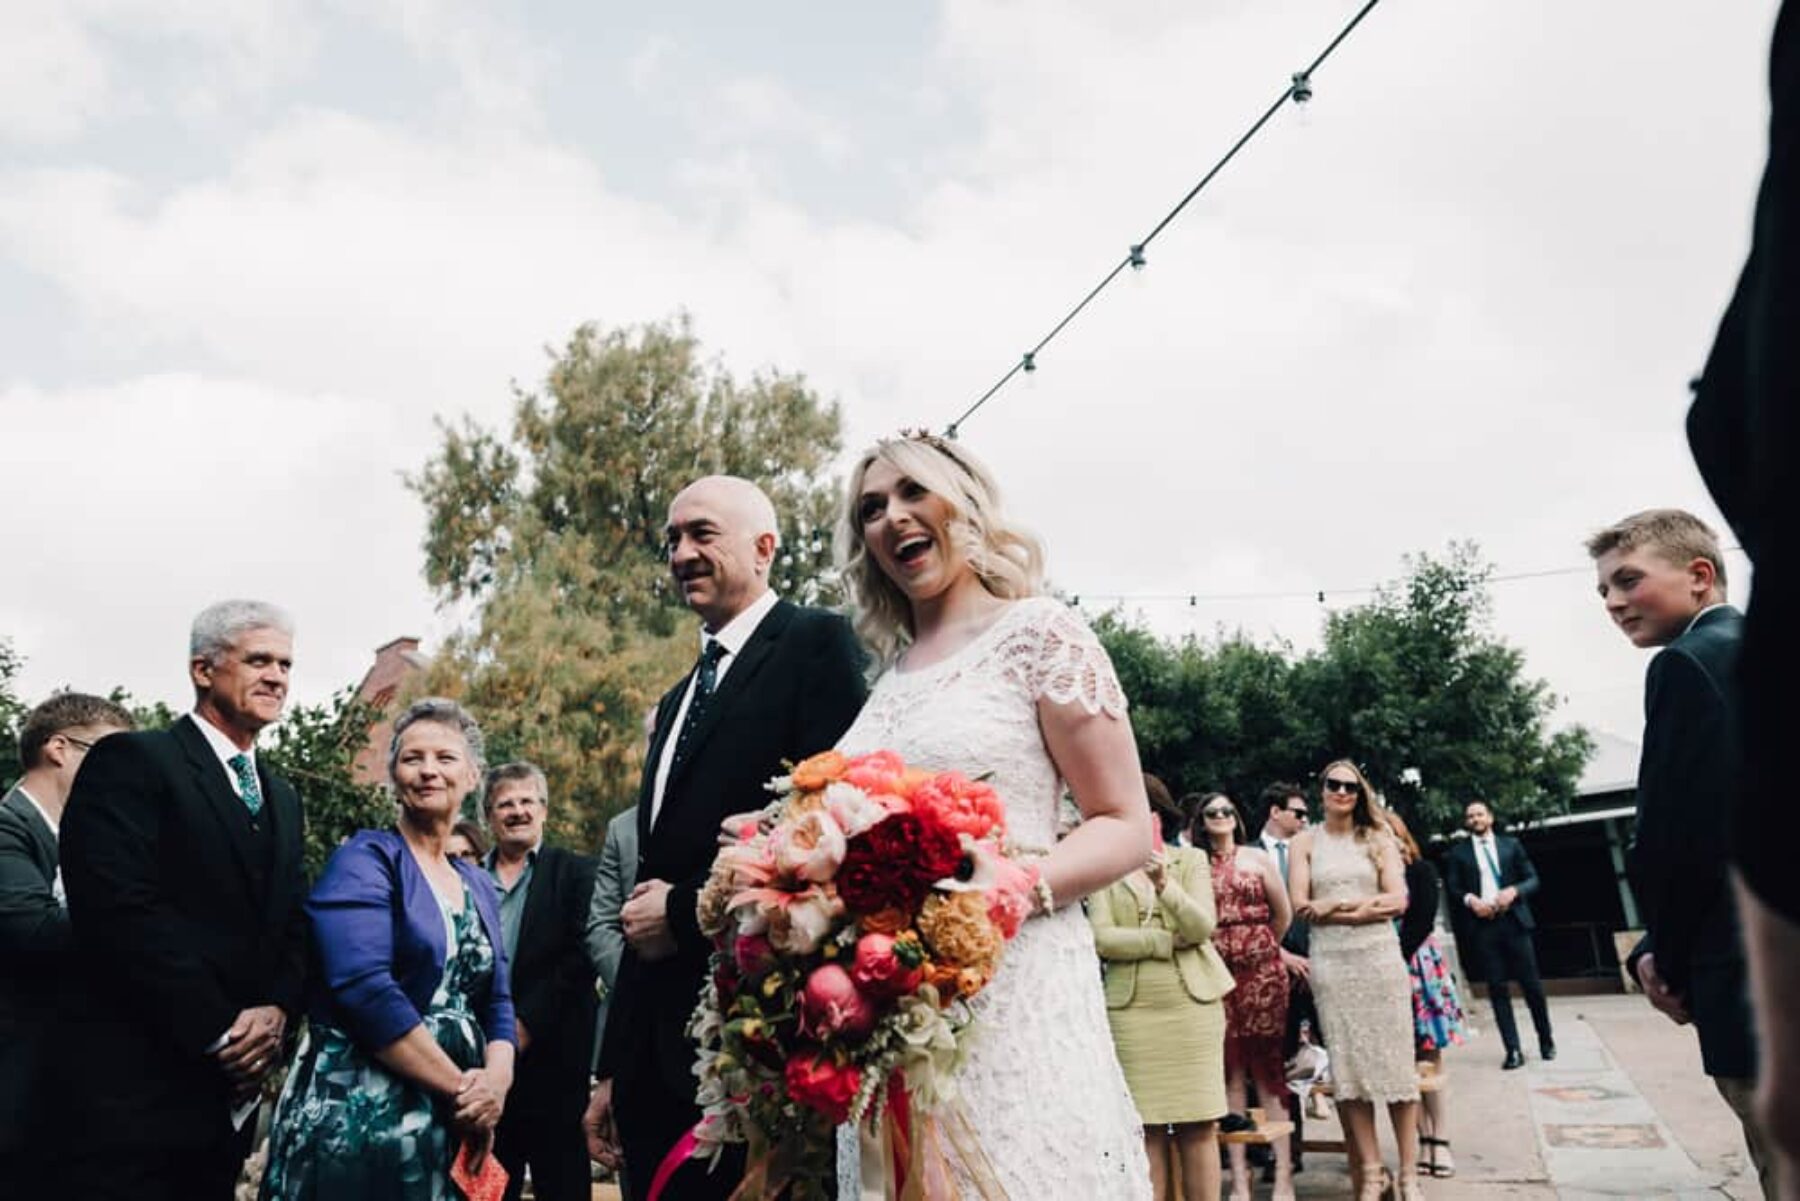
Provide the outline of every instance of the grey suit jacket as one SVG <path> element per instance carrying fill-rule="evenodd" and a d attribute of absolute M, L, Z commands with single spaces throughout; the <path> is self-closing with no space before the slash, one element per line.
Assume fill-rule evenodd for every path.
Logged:
<path fill-rule="evenodd" d="M 622 906 L 635 885 L 638 860 L 638 831 L 637 808 L 634 804 L 610 820 L 596 871 L 595 883 L 585 933 L 587 954 L 598 976 L 601 991 L 594 1055 L 597 1060 L 611 998 L 625 944 L 620 918 Z"/>
<path fill-rule="evenodd" d="M 0 1151 L 19 1150 L 32 1138 L 26 1124 L 34 1108 L 42 1105 L 41 1081 L 49 1038 L 47 1032 L 70 971 L 71 935 L 67 911 L 52 892 L 57 871 L 57 839 L 32 803 L 14 787 L 0 802 L 0 965 L 0 1082 Z"/>

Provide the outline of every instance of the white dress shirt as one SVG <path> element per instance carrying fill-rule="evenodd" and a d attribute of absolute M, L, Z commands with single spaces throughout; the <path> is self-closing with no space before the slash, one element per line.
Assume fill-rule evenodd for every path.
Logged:
<path fill-rule="evenodd" d="M 1471 843 L 1475 853 L 1480 883 L 1479 899 L 1490 904 L 1494 902 L 1501 887 L 1492 865 L 1498 863 L 1497 845 L 1494 834 L 1490 831 L 1487 835 L 1471 836 Z"/>
<path fill-rule="evenodd" d="M 189 715 L 202 733 L 217 757 L 233 794 L 242 796 L 238 775 L 229 763 L 231 759 L 240 754 L 248 756 L 251 770 L 254 774 L 256 767 L 256 754 L 254 746 L 243 751 L 222 731 L 196 709 Z"/>
<path fill-rule="evenodd" d="M 771 589 L 766 591 L 716 633 L 701 632 L 702 653 L 710 642 L 717 642 L 725 653 L 715 666 L 715 693 L 748 641 L 779 599 Z M 698 671 L 693 671 L 665 738 L 653 783 L 651 822 L 653 828 L 659 815 L 679 736 L 687 717 L 699 675 Z"/>
<path fill-rule="evenodd" d="M 1259 842 L 1261 846 L 1279 867 L 1282 862 L 1283 856 L 1277 847 L 1286 847 L 1291 858 L 1291 839 L 1282 839 L 1272 835 L 1265 830 L 1259 835 Z"/>
<path fill-rule="evenodd" d="M 59 823 L 44 807 L 22 784 L 14 785 L 16 791 L 30 803 L 56 839 L 60 838 Z M 66 909 L 66 897 L 59 863 L 56 869 L 52 884 L 53 898 Z"/>

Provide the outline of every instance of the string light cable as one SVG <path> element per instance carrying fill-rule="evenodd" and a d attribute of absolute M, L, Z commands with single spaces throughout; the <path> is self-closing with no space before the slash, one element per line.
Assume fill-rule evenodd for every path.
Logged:
<path fill-rule="evenodd" d="M 1306 599 L 1324 605 L 1328 596 L 1340 598 L 1370 596 L 1381 590 L 1380 585 L 1351 588 L 1319 588 L 1300 590 L 1234 593 L 1116 593 L 1074 592 L 1069 594 L 1071 603 L 1079 608 L 1084 601 L 1116 605 L 1144 603 L 1183 603 L 1196 608 L 1199 604 Z M 1490 575 L 1482 583 L 1487 585 L 1580 574 L 1592 574 L 1593 564 Z M 1722 547 L 1722 553 L 1742 553 L 1741 546 Z"/>
<path fill-rule="evenodd" d="M 1127 252 L 1050 330 L 944 430 L 947 437 L 955 439 L 961 426 L 1019 374 L 1036 372 L 1040 353 L 1125 270 L 1140 270 L 1147 264 L 1146 249 L 1287 103 L 1305 105 L 1314 97 L 1312 76 L 1380 1 L 1367 0 L 1322 51 L 1303 69 L 1293 73 L 1287 86 L 1200 180 L 1139 240 L 1131 244 Z"/>

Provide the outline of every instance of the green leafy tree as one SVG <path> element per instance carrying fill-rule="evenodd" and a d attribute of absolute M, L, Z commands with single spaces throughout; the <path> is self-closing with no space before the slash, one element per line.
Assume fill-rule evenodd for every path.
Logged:
<path fill-rule="evenodd" d="M 1404 813 L 1430 830 L 1446 831 L 1459 825 L 1462 805 L 1473 796 L 1487 799 L 1510 819 L 1528 819 L 1567 811 L 1593 743 L 1580 727 L 1550 733 L 1546 727 L 1557 703 L 1546 682 L 1523 677 L 1524 654 L 1493 636 L 1488 582 L 1493 572 L 1473 544 L 1463 542 L 1441 557 L 1409 556 L 1404 580 L 1380 589 L 1369 604 L 1334 614 L 1327 621 L 1323 649 L 1299 665 L 1296 686 L 1323 724 L 1329 754 L 1349 754 Z"/>
<path fill-rule="evenodd" d="M 264 739 L 262 754 L 271 768 L 289 780 L 299 793 L 305 816 L 304 861 L 309 877 L 315 877 L 327 858 L 347 836 L 359 829 L 388 827 L 394 820 L 393 802 L 383 787 L 356 783 L 352 769 L 355 756 L 367 743 L 370 729 L 381 717 L 379 710 L 357 699 L 354 689 L 346 688 L 319 705 L 290 707 Z"/>
<path fill-rule="evenodd" d="M 15 679 L 23 664 L 23 659 L 18 655 L 9 639 L 0 638 L 0 790 L 8 789 L 24 774 L 18 755 L 18 738 L 21 725 L 30 708 L 16 693 Z"/>
<path fill-rule="evenodd" d="M 1179 792 L 1219 788 L 1249 807 L 1262 786 L 1277 778 L 1304 780 L 1334 756 L 1349 755 L 1413 824 L 1427 833 L 1455 828 L 1465 800 L 1481 795 L 1514 819 L 1565 811 L 1592 744 L 1584 730 L 1547 731 L 1555 703 L 1545 683 L 1523 677 L 1523 655 L 1492 636 L 1487 567 L 1471 545 L 1459 545 L 1442 558 L 1409 557 L 1405 579 L 1379 590 L 1370 603 L 1328 617 L 1321 650 L 1299 657 L 1286 645 L 1262 646 L 1237 633 L 1169 642 L 1113 616 L 1096 626 L 1133 701 L 1133 716 L 1144 764 Z"/>
<path fill-rule="evenodd" d="M 481 718 L 495 758 L 503 753 L 539 761 L 551 781 L 551 835 L 583 845 L 597 845 L 607 817 L 632 801 L 644 751 L 641 721 L 645 710 L 693 659 L 692 623 L 669 582 L 662 545 L 668 504 L 682 487 L 703 474 L 726 473 L 753 479 L 768 492 L 781 516 L 782 543 L 771 581 L 784 596 L 806 603 L 833 601 L 828 542 L 840 486 L 825 473 L 841 447 L 839 410 L 818 398 L 799 376 L 769 371 L 741 382 L 703 356 L 686 318 L 630 329 L 579 328 L 553 360 L 540 393 L 517 392 L 512 426 L 504 435 L 471 422 L 442 423 L 440 449 L 409 482 L 427 509 L 426 576 L 442 603 L 470 604 L 473 615 L 437 656 L 427 686 L 462 699 Z"/>

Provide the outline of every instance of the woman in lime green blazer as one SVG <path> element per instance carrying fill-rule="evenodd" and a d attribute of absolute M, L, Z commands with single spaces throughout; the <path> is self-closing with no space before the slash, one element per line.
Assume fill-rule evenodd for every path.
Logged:
<path fill-rule="evenodd" d="M 1089 899 L 1089 917 L 1105 970 L 1105 997 L 1117 1054 L 1142 1121 L 1157 1201 L 1172 1199 L 1169 1154 L 1180 1155 L 1184 1201 L 1217 1201 L 1221 1187 L 1216 1123 L 1227 1111 L 1223 1050 L 1225 1026 L 1221 997 L 1233 987 L 1231 975 L 1209 940 L 1216 921 L 1209 863 L 1203 851 L 1160 847 L 1148 865 Z"/>

